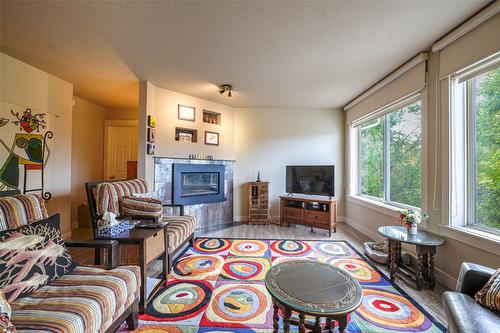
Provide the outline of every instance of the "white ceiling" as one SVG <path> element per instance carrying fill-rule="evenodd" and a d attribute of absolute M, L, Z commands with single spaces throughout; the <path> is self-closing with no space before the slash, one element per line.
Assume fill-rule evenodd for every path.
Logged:
<path fill-rule="evenodd" d="M 271 1 L 115 2 L 1 2 L 1 47 L 4 52 L 73 83 L 75 94 L 107 107 L 136 107 L 138 103 L 138 80 L 148 80 L 157 86 L 238 107 L 340 107 L 419 52 L 488 3 L 484 1 L 443 0 L 439 1 Z M 228 82 L 236 89 L 231 99 L 217 95 L 216 84 Z"/>

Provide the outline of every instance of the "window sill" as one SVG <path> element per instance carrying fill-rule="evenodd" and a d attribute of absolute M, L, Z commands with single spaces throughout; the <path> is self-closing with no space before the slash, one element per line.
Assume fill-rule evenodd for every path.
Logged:
<path fill-rule="evenodd" d="M 401 207 L 391 205 L 386 203 L 371 199 L 361 196 L 347 196 L 347 201 L 367 208 L 376 211 L 394 219 L 394 224 L 398 223 Z M 427 228 L 427 221 L 423 220 L 417 227 L 426 230 Z"/>
<path fill-rule="evenodd" d="M 497 255 L 500 253 L 500 236 L 488 233 L 478 229 L 470 227 L 462 226 L 456 226 L 440 225 L 441 233 L 444 236 L 483 250 Z"/>

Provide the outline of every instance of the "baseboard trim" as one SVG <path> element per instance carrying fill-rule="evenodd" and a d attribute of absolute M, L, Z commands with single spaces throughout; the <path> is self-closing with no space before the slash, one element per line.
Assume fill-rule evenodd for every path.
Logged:
<path fill-rule="evenodd" d="M 347 217 L 344 217 L 346 223 L 353 228 L 372 240 L 378 241 L 384 239 L 384 238 L 375 231 L 369 228 L 354 220 Z M 435 267 L 436 279 L 441 283 L 450 289 L 454 290 L 456 285 L 457 279 L 442 270 L 438 267 Z M 414 254 L 410 253 L 415 259 L 416 257 Z"/>

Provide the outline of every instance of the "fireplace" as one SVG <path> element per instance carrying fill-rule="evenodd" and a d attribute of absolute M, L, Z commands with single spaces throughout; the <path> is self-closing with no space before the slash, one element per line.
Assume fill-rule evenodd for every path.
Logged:
<path fill-rule="evenodd" d="M 225 201 L 224 184 L 224 179 L 225 169 L 224 165 L 206 164 L 188 164 L 174 163 L 172 172 L 173 176 L 172 187 L 172 194 L 173 204 L 178 205 L 190 205 Z"/>

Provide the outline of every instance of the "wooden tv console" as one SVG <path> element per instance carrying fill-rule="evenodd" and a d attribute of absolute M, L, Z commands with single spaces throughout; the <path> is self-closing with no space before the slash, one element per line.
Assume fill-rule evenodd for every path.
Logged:
<path fill-rule="evenodd" d="M 325 199 L 325 197 L 311 196 L 280 196 L 280 226 L 293 224 L 297 224 L 311 227 L 311 231 L 315 228 L 327 230 L 329 231 L 329 237 L 331 236 L 332 228 L 336 233 L 336 200 L 332 199 Z"/>

